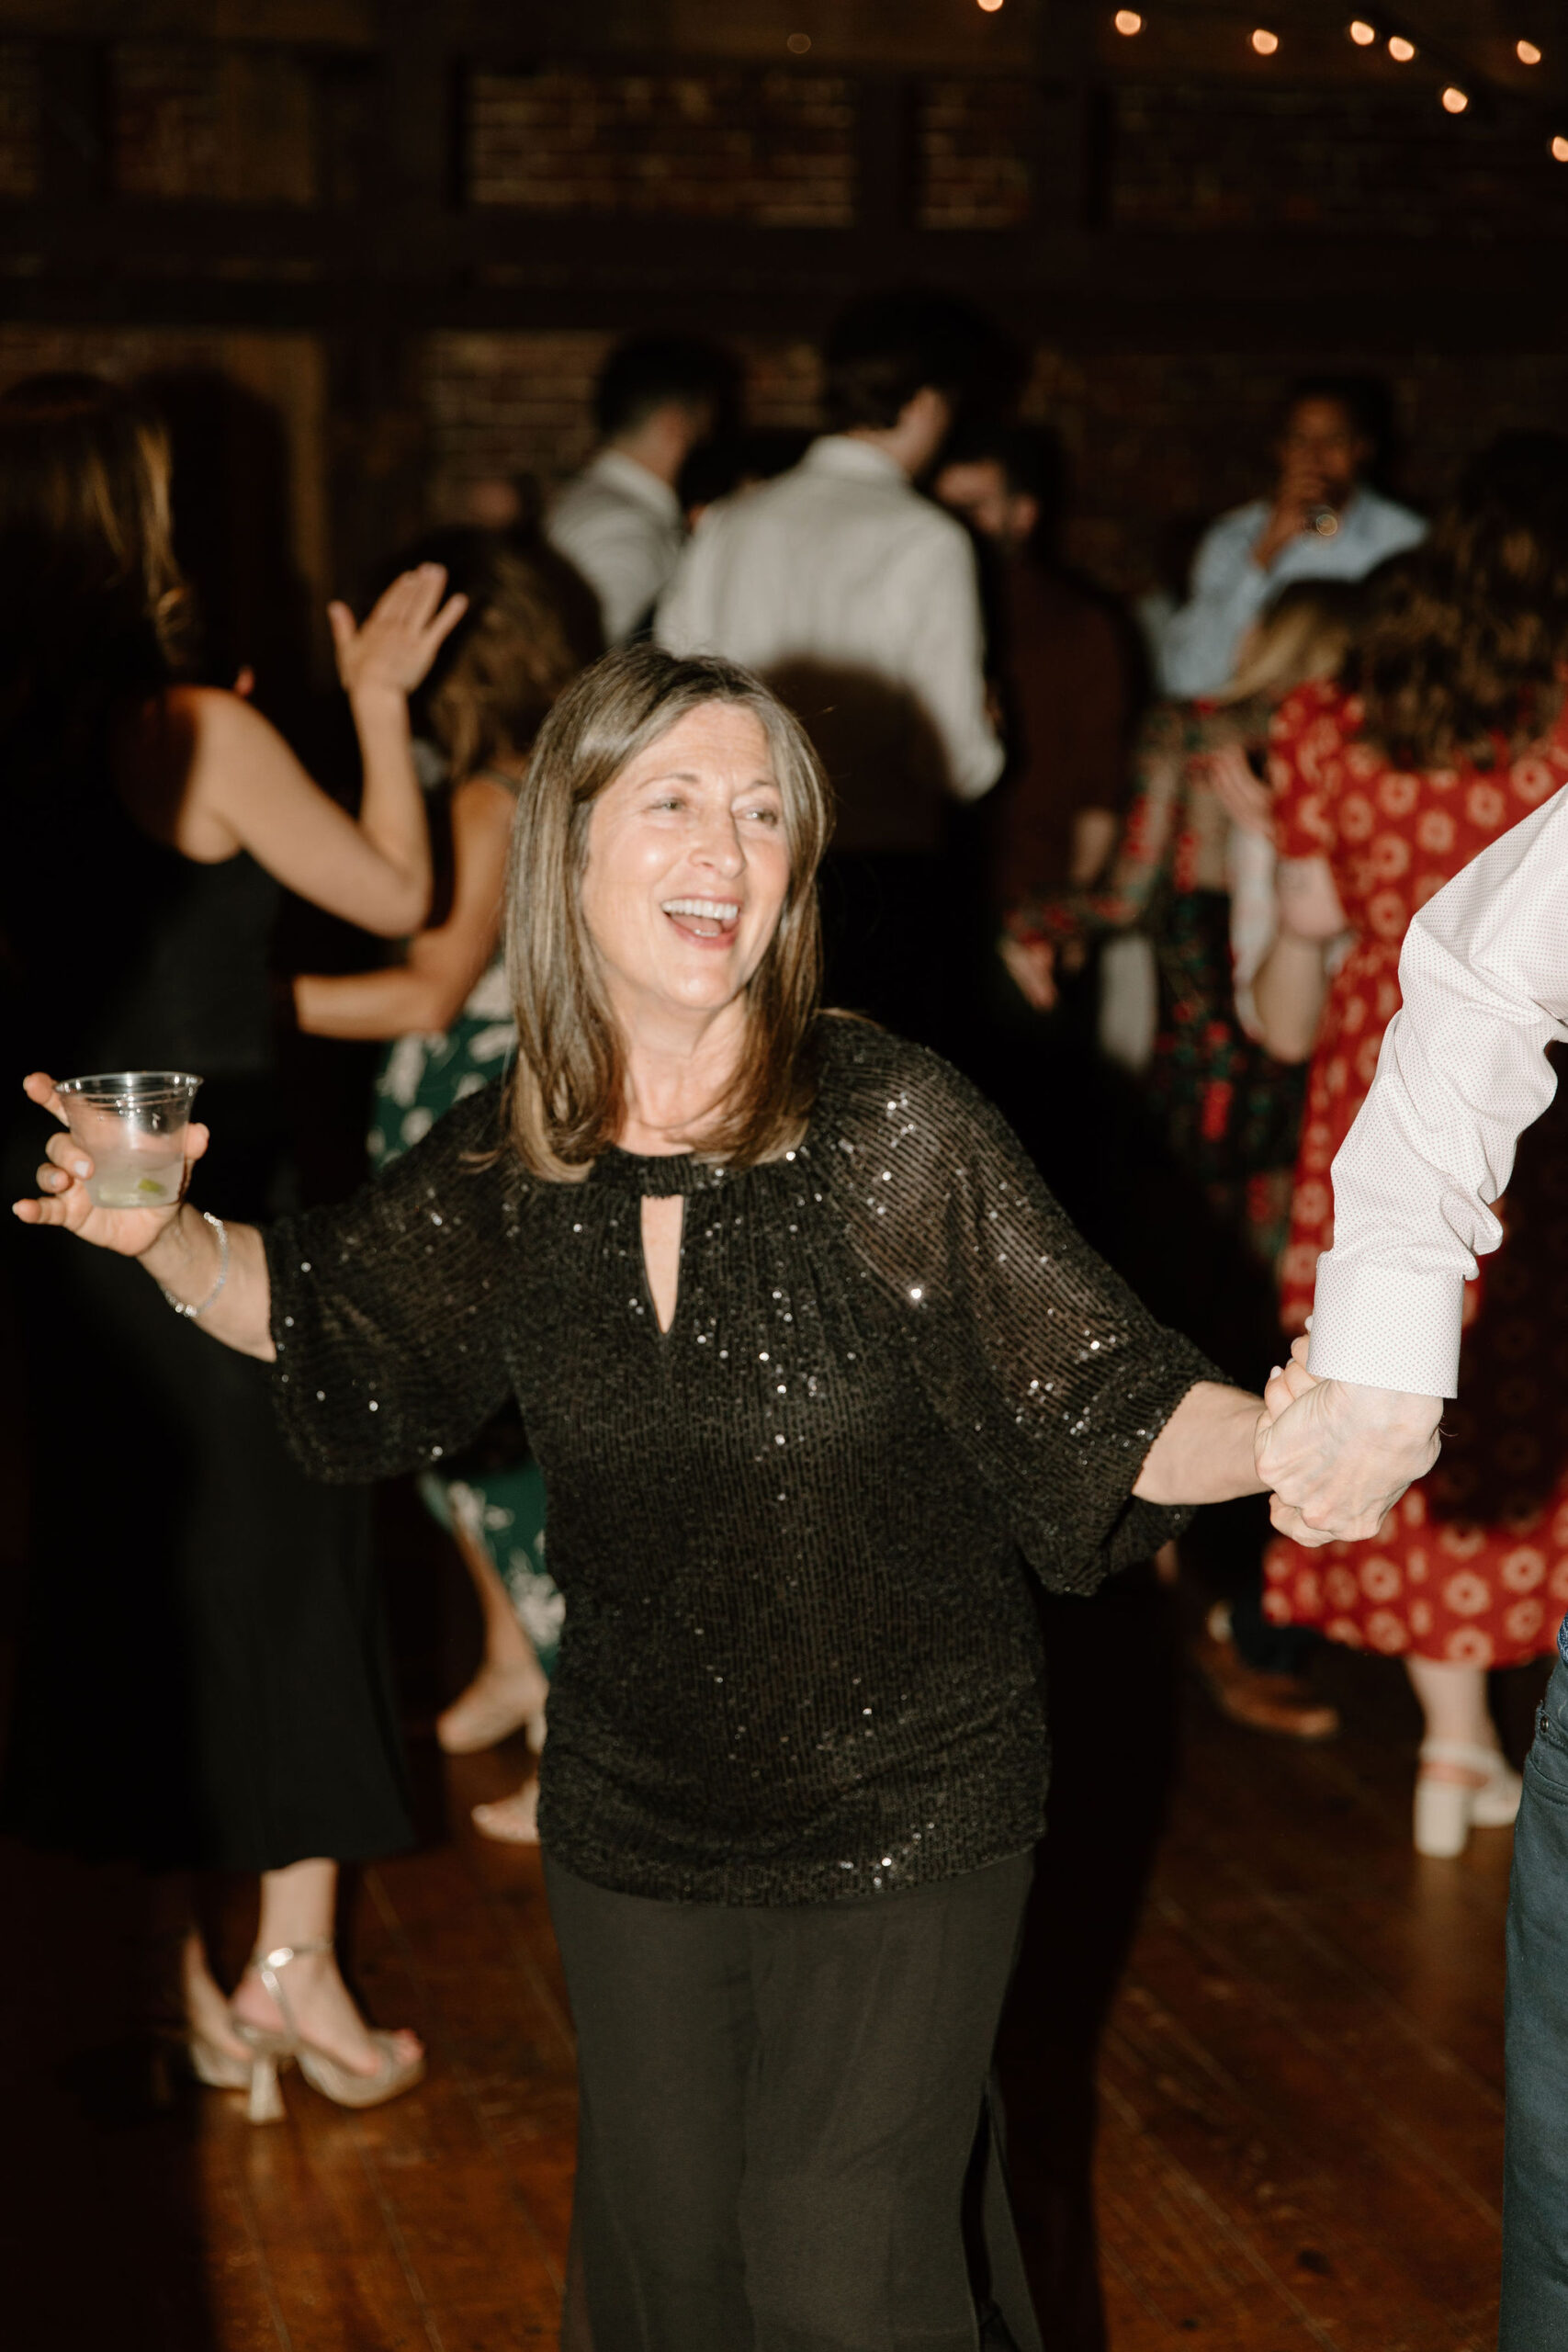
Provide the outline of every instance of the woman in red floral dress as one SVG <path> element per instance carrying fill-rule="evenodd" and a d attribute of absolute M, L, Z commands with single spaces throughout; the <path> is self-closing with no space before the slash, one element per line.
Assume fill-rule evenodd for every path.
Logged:
<path fill-rule="evenodd" d="M 1267 1042 L 1283 1059 L 1311 1052 L 1307 1104 L 1282 1274 L 1282 1317 L 1298 1333 L 1311 1311 L 1316 1259 L 1333 1241 L 1332 1161 L 1370 1088 L 1384 1035 L 1400 1003 L 1397 959 L 1411 917 L 1472 858 L 1568 783 L 1568 728 L 1560 680 L 1568 643 L 1568 442 L 1519 435 L 1480 459 L 1426 548 L 1394 566 L 1376 591 L 1355 694 L 1337 684 L 1308 684 L 1279 707 L 1271 744 L 1282 931 L 1255 988 Z M 1568 1094 L 1562 1094 L 1524 1142 L 1501 1214 L 1507 1239 L 1467 1292 L 1459 1400 L 1445 1416 L 1443 1457 L 1369 1540 L 1311 1549 L 1278 1538 L 1267 1553 L 1265 1611 L 1273 1622 L 1315 1625 L 1334 1641 L 1404 1657 L 1427 1723 L 1416 1793 L 1416 1842 L 1422 1852 L 1458 1853 L 1472 1825 L 1511 1821 L 1519 1784 L 1502 1758 L 1485 1702 L 1485 1671 L 1551 1652 L 1568 1599 L 1568 1418 L 1561 1408 L 1568 1295 Z M 1330 982 L 1325 979 L 1324 941 L 1348 929 L 1355 941 Z"/>

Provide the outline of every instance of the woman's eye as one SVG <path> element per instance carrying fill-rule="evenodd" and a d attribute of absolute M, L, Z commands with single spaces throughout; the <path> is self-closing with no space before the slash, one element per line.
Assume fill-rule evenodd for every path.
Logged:
<path fill-rule="evenodd" d="M 775 808 L 764 806 L 760 806 L 742 811 L 744 816 L 762 824 L 775 828 L 781 820 L 781 812 Z"/>

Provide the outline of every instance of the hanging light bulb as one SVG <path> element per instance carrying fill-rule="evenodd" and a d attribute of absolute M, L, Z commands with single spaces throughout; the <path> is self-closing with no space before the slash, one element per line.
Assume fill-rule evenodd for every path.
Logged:
<path fill-rule="evenodd" d="M 1387 44 L 1389 53 L 1395 62 L 1407 62 L 1415 59 L 1416 52 L 1415 45 L 1404 36 L 1393 35 L 1390 38 Z"/>
<path fill-rule="evenodd" d="M 1141 15 L 1130 8 L 1122 8 L 1116 11 L 1112 21 L 1116 31 L 1126 38 L 1135 36 L 1143 30 L 1144 20 Z"/>
<path fill-rule="evenodd" d="M 1264 28 L 1256 28 L 1250 36 L 1250 44 L 1256 53 L 1264 56 L 1271 56 L 1279 51 L 1280 43 L 1278 34 Z"/>
<path fill-rule="evenodd" d="M 1534 66 L 1541 62 L 1542 52 L 1539 46 L 1528 40 L 1522 39 L 1516 43 L 1516 53 L 1519 61 L 1526 65 Z"/>
<path fill-rule="evenodd" d="M 978 5 L 982 10 L 987 13 L 992 13 L 999 9 L 1003 4 L 1003 0 L 978 0 Z"/>
<path fill-rule="evenodd" d="M 1469 101 L 1467 94 L 1457 86 L 1450 85 L 1441 92 L 1441 103 L 1445 110 L 1454 115 L 1461 114 L 1468 108 Z"/>
<path fill-rule="evenodd" d="M 1364 20 L 1352 20 L 1348 28 L 1349 37 L 1356 45 L 1363 47 L 1371 45 L 1377 38 L 1374 26 Z"/>
<path fill-rule="evenodd" d="M 1551 142 L 1551 152 L 1555 160 L 1563 163 L 1568 163 L 1568 137 L 1558 135 L 1553 137 Z"/>

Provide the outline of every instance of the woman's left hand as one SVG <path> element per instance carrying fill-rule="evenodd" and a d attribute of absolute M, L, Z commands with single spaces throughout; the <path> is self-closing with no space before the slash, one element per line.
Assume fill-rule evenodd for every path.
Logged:
<path fill-rule="evenodd" d="M 328 605 L 340 679 L 351 696 L 366 693 L 407 695 L 422 683 L 444 641 L 468 609 L 468 597 L 458 594 L 441 601 L 447 575 L 440 564 L 427 563 L 400 576 L 382 594 L 363 625 L 356 624 L 347 605 L 336 601 Z"/>

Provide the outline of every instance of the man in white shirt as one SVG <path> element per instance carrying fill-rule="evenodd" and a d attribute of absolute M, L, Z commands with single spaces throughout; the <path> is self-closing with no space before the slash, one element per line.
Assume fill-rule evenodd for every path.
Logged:
<path fill-rule="evenodd" d="M 599 599 L 606 643 L 623 643 L 647 623 L 678 561 L 687 533 L 675 483 L 691 450 L 710 434 L 729 390 L 730 370 L 719 353 L 699 340 L 678 336 L 641 336 L 622 344 L 611 353 L 595 387 L 595 415 L 603 445 L 585 469 L 561 489 L 547 517 L 546 533 L 552 545 L 575 566 Z"/>
<path fill-rule="evenodd" d="M 1268 1402 L 1278 1417 L 1259 1453 L 1259 1472 L 1275 1486 L 1274 1523 L 1304 1544 L 1368 1536 L 1405 1487 L 1436 1459 L 1441 1401 L 1456 1394 L 1463 1281 L 1502 1237 L 1492 1205 L 1506 1186 L 1519 1136 L 1552 1100 L 1556 1080 L 1544 1048 L 1568 1039 L 1568 790 L 1562 790 L 1473 860 L 1413 921 L 1400 960 L 1403 1008 L 1387 1032 L 1372 1089 L 1335 1163 L 1335 1246 L 1319 1260 L 1310 1347 L 1270 1385 Z M 1508 1935 L 1507 2117 L 1501 2352 L 1535 2352 L 1568 2344 L 1568 1627 L 1529 1754 L 1516 1833 Z"/>
<path fill-rule="evenodd" d="M 827 350 L 828 432 L 786 475 L 714 505 L 704 518 L 659 609 L 655 636 L 673 652 L 715 652 L 759 670 L 807 726 L 837 791 L 838 824 L 823 889 L 832 994 L 923 1035 L 940 1017 L 941 967 L 955 910 L 939 903 L 944 802 L 978 799 L 1000 775 L 1004 752 L 987 711 L 982 622 L 974 550 L 964 526 L 914 489 L 947 435 L 970 358 L 965 322 L 945 303 L 893 296 L 859 303 L 832 330 Z"/>
<path fill-rule="evenodd" d="M 1194 561 L 1190 599 L 1163 626 L 1159 648 L 1160 682 L 1170 695 L 1188 699 L 1218 692 L 1233 675 L 1242 636 L 1273 596 L 1288 582 L 1305 578 L 1361 579 L 1385 559 L 1416 544 L 1426 533 L 1423 519 L 1369 486 L 1363 478 L 1377 456 L 1381 432 L 1373 388 L 1352 379 L 1322 378 L 1300 381 L 1288 397 L 1277 455 L 1280 470 L 1275 492 L 1221 516 L 1201 540 Z"/>

